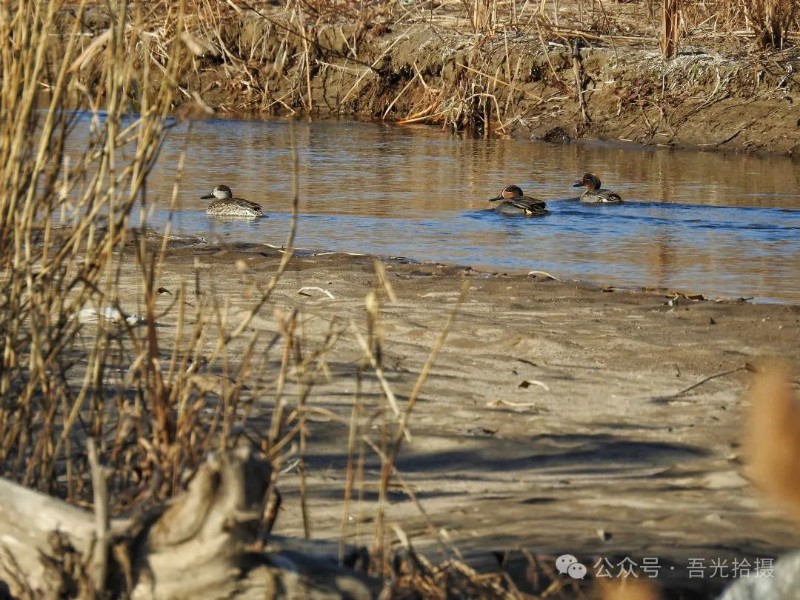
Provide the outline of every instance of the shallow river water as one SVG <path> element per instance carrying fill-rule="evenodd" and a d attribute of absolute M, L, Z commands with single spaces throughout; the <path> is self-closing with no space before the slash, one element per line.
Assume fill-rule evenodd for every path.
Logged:
<path fill-rule="evenodd" d="M 469 139 L 452 136 L 433 128 L 333 121 L 294 124 L 299 160 L 301 209 L 297 245 L 304 248 L 357 252 L 468 265 L 496 270 L 544 270 L 558 277 L 623 287 L 659 287 L 714 296 L 754 298 L 759 301 L 800 302 L 800 169 L 790 158 L 765 158 L 594 143 L 554 145 L 523 139 Z M 220 241 L 283 244 L 290 224 L 292 188 L 292 159 L 288 121 L 207 120 L 179 126 L 171 132 L 148 186 L 149 201 L 158 208 L 148 217 L 148 225 L 163 231 L 181 152 L 187 151 L 173 231 Z M 270 217 L 253 221 L 216 222 L 205 215 L 206 201 L 199 198 L 221 182 L 231 187 L 235 195 L 260 203 Z M 519 184 L 526 193 L 547 201 L 552 214 L 537 219 L 507 218 L 488 211 L 488 199 L 510 183 Z M 604 186 L 620 193 L 627 202 L 618 206 L 582 205 L 574 200 L 580 191 L 570 186 L 585 171 L 598 173 Z"/>

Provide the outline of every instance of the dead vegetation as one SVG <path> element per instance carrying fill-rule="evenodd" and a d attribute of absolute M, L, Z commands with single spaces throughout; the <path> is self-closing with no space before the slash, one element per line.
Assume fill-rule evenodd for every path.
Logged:
<path fill-rule="evenodd" d="M 763 490 L 771 499 L 779 503 L 796 521 L 800 515 L 800 477 L 797 457 L 800 453 L 800 403 L 794 391 L 788 371 L 783 367 L 774 366 L 757 377 L 750 392 L 750 412 L 746 433 L 746 439 L 749 467 L 749 475 L 757 486 Z"/>
<path fill-rule="evenodd" d="M 323 1 L 275 5 L 265 2 L 227 2 L 193 1 L 179 24 L 174 2 L 155 3 L 143 16 L 155 76 L 164 71 L 170 42 L 180 38 L 191 55 L 174 79 L 174 103 L 184 106 L 188 114 L 203 114 L 210 110 L 280 114 L 358 114 L 405 123 L 427 123 L 476 135 L 504 135 L 517 130 L 546 131 L 559 114 L 559 125 L 569 124 L 573 135 L 603 134 L 603 122 L 614 118 L 611 94 L 631 95 L 625 80 L 632 63 L 647 62 L 662 73 L 679 67 L 653 58 L 653 51 L 678 60 L 696 56 L 743 60 L 738 66 L 756 74 L 756 80 L 723 89 L 729 94 L 748 97 L 765 88 L 792 89 L 795 81 L 778 76 L 773 63 L 784 73 L 792 57 L 773 53 L 787 47 L 798 27 L 795 3 L 786 0 L 685 2 L 597 2 L 593 1 L 516 3 L 497 0 L 363 3 L 357 4 Z M 111 14 L 96 4 L 83 19 L 82 32 L 99 35 L 111 22 Z M 572 51 L 578 41 L 596 62 L 577 83 L 572 75 Z M 87 86 L 91 87 L 98 64 L 97 44 L 80 62 Z M 653 78 L 649 101 L 669 113 L 671 108 L 660 100 L 661 76 Z M 691 67 L 683 61 L 679 78 L 693 77 Z M 615 91 L 602 90 L 604 80 L 614 81 Z M 774 51 L 744 59 L 754 49 Z M 593 112 L 599 116 L 593 129 L 587 125 Z M 62 29 L 72 20 L 61 11 Z M 137 86 L 126 89 L 134 102 Z M 89 44 L 92 38 L 81 38 L 80 44 Z"/>
<path fill-rule="evenodd" d="M 273 275 L 266 284 L 249 284 L 249 309 L 235 314 L 199 271 L 194 282 L 170 290 L 159 284 L 170 236 L 149 234 L 147 178 L 173 120 L 168 114 L 185 89 L 180 82 L 198 42 L 183 31 L 183 7 L 170 14 L 168 44 L 140 3 L 129 10 L 124 1 L 109 4 L 110 27 L 86 44 L 79 31 L 88 23 L 85 2 L 76 7 L 60 40 L 51 34 L 65 15 L 56 2 L 3 4 L 0 49 L 3 69 L 0 184 L 0 254 L 4 284 L 0 300 L 0 334 L 4 343 L 0 370 L 0 451 L 6 511 L 0 574 L 15 596 L 170 597 L 188 592 L 186 577 L 210 595 L 292 593 L 297 596 L 364 597 L 371 594 L 364 578 L 348 569 L 328 573 L 310 557 L 264 552 L 264 542 L 280 510 L 279 476 L 285 464 L 301 473 L 299 491 L 307 537 L 313 517 L 306 508 L 305 466 L 309 415 L 349 420 L 312 403 L 315 384 L 329 374 L 329 350 L 347 338 L 362 354 L 355 377 L 357 391 L 368 378 L 380 382 L 383 394 L 369 399 L 355 393 L 349 423 L 347 486 L 343 500 L 341 559 L 351 531 L 350 511 L 358 510 L 365 486 L 376 486 L 379 497 L 372 547 L 361 569 L 386 578 L 389 597 L 412 597 L 421 589 L 442 599 L 472 593 L 505 596 L 510 584 L 502 575 L 478 575 L 454 557 L 440 566 L 426 564 L 391 526 L 387 496 L 397 480 L 396 464 L 418 396 L 457 313 L 457 301 L 409 397 L 400 403 L 383 373 L 380 309 L 394 294 L 378 262 L 375 289 L 367 298 L 363 324 L 331 319 L 322 337 L 306 336 L 307 319 L 298 309 L 284 314 L 271 305 L 271 296 L 292 257 L 296 218 L 292 222 Z M 78 160 L 65 154 L 65 140 L 75 126 L 91 129 L 90 143 Z M 138 297 L 123 297 L 118 281 L 125 270 L 139 275 Z M 382 467 L 375 482 L 364 471 L 365 454 L 379 455 Z M 177 198 L 182 170 L 177 168 L 172 203 Z M 269 335 L 253 323 L 273 322 Z M 93 516 L 74 507 L 93 507 Z M 123 312 L 136 304 L 137 315 Z M 130 226 L 135 214 L 142 225 Z M 246 264 L 238 272 L 246 281 Z M 298 206 L 295 180 L 294 216 Z"/>

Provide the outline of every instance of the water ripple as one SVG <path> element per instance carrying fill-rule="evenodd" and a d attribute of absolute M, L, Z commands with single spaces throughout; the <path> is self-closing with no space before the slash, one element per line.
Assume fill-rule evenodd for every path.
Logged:
<path fill-rule="evenodd" d="M 448 136 L 431 129 L 333 121 L 296 124 L 302 216 L 299 225 L 297 245 L 311 248 L 406 256 L 413 259 L 458 263 L 493 269 L 535 269 L 606 285 L 662 287 L 732 297 L 746 296 L 764 300 L 800 303 L 800 172 L 790 160 L 622 147 L 599 144 L 557 146 L 524 140 L 477 140 Z M 212 120 L 174 127 L 147 187 L 158 207 L 148 218 L 148 225 L 163 229 L 180 154 L 189 145 L 178 211 L 172 221 L 174 230 L 229 242 L 283 243 L 289 227 L 292 189 L 292 159 L 288 122 L 279 120 L 259 122 Z M 202 195 L 221 182 L 232 187 L 236 195 L 262 203 L 269 219 L 216 223 L 205 216 Z M 551 214 L 537 219 L 507 218 L 490 211 L 487 199 L 509 183 L 519 184 L 527 194 L 546 200 Z M 575 199 L 572 183 L 586 170 L 598 172 L 607 187 L 624 195 L 625 205 L 583 205 Z M 85 128 L 76 128 L 70 143 L 77 153 L 82 146 Z"/>

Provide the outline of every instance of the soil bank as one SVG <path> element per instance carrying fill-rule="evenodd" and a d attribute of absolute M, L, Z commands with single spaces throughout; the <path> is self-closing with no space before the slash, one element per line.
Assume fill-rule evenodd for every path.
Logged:
<path fill-rule="evenodd" d="M 800 54 L 794 46 L 780 52 L 756 53 L 746 38 L 706 31 L 707 23 L 686 34 L 679 56 L 665 61 L 658 50 L 657 18 L 644 18 L 638 3 L 620 3 L 613 5 L 612 25 L 581 30 L 578 4 L 563 3 L 560 27 L 540 16 L 507 20 L 480 34 L 472 33 L 458 6 L 434 3 L 406 10 L 390 2 L 356 13 L 333 9 L 304 16 L 285 7 L 260 2 L 257 10 L 223 8 L 207 16 L 201 7 L 184 21 L 193 56 L 179 77 L 176 113 L 192 117 L 291 114 L 324 117 L 343 115 L 411 123 L 431 123 L 450 130 L 475 134 L 528 136 L 558 142 L 581 139 L 623 140 L 643 144 L 743 152 L 771 152 L 794 156 L 800 149 Z M 100 7 L 84 16 L 86 46 L 107 28 L 110 20 Z M 102 71 L 101 55 L 86 60 L 80 74 L 90 86 Z M 135 107 L 138 91 L 134 85 L 128 93 Z M 576 62 L 572 45 L 580 43 L 580 60 Z M 584 115 L 578 102 L 582 91 L 587 108 Z"/>

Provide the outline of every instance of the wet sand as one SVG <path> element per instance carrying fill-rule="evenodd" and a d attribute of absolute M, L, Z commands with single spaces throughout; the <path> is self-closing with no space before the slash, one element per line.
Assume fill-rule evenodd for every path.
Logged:
<path fill-rule="evenodd" d="M 747 368 L 779 357 L 800 373 L 800 306 L 676 298 L 669 291 L 614 290 L 523 274 L 478 272 L 469 268 L 385 260 L 386 272 L 397 302 L 381 293 L 380 324 L 384 373 L 402 408 L 466 281 L 469 290 L 410 418 L 410 440 L 405 441 L 398 464 L 403 481 L 414 491 L 434 528 L 473 563 L 488 568 L 494 561 L 492 553 L 523 549 L 555 556 L 569 551 L 585 562 L 604 557 L 657 557 L 663 565 L 675 565 L 672 582 L 686 579 L 687 559 L 773 556 L 800 543 L 800 536 L 783 516 L 763 503 L 742 473 L 740 449 L 744 392 L 753 374 Z M 313 538 L 338 540 L 347 460 L 348 422 L 355 397 L 362 352 L 352 330 L 366 336 L 365 296 L 380 286 L 371 257 L 340 254 L 294 256 L 268 304 L 257 315 L 248 331 L 261 333 L 254 352 L 279 365 L 281 348 L 266 349 L 278 328 L 274 314 L 300 311 L 298 334 L 305 352 L 318 345 L 330 329 L 353 322 L 328 352 L 307 403 L 313 410 L 308 427 L 308 494 Z M 264 246 L 222 247 L 194 241 L 171 242 L 157 286 L 175 292 L 181 285 L 200 290 L 199 298 L 189 294 L 187 315 L 215 298 L 229 316 L 231 327 L 243 318 L 276 269 L 281 253 Z M 387 522 L 397 524 L 432 560 L 439 557 L 435 535 L 407 493 L 397 485 L 391 491 Z M 374 453 L 367 451 L 361 504 L 354 505 L 347 529 L 349 543 L 372 543 L 380 464 Z M 302 538 L 297 471 L 291 469 L 279 479 L 283 502 L 275 533 Z M 366 367 L 361 385 L 362 413 L 373 415 L 369 436 L 380 446 L 382 416 L 393 422 L 374 372 Z M 159 333 L 169 338 L 177 321 L 176 296 L 160 295 Z M 268 384 L 252 386 L 257 414 L 270 415 L 272 392 Z M 125 262 L 120 289 L 130 289 L 130 312 L 139 280 L 133 260 Z M 288 399 L 298 390 L 294 375 L 287 386 Z M 253 372 L 254 380 L 267 380 L 276 373 Z"/>

